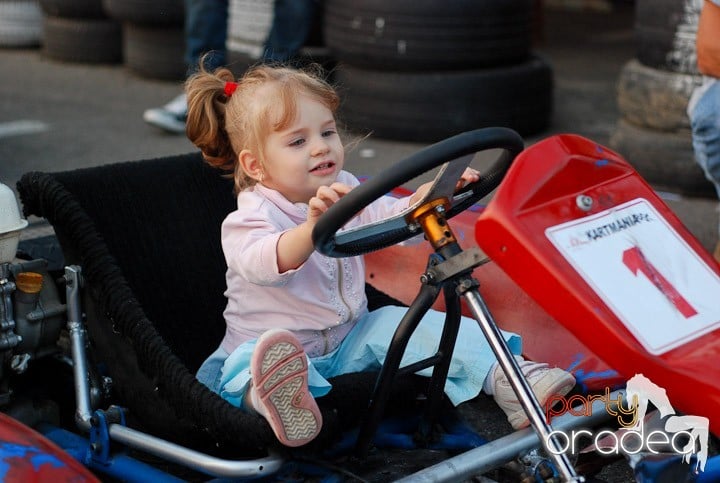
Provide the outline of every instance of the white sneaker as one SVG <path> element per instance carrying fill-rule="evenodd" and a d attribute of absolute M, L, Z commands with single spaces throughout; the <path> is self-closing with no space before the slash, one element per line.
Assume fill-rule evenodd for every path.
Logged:
<path fill-rule="evenodd" d="M 576 382 L 574 377 L 569 373 L 559 368 L 551 368 L 545 363 L 539 363 L 528 361 L 516 356 L 521 369 L 539 402 L 542 408 L 550 397 L 555 395 L 564 396 L 575 386 Z M 509 381 L 499 363 L 492 374 L 493 393 L 495 401 L 506 414 L 511 425 L 516 430 L 529 426 L 530 422 Z"/>
<path fill-rule="evenodd" d="M 143 113 L 143 120 L 147 123 L 171 133 L 181 134 L 185 132 L 187 112 L 187 101 L 186 94 L 184 92 L 162 107 L 149 109 Z"/>

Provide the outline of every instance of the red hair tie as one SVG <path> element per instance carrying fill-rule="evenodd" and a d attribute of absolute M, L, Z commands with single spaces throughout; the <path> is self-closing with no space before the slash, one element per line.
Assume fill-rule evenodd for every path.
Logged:
<path fill-rule="evenodd" d="M 224 92 L 227 97 L 231 97 L 233 93 L 234 93 L 238 86 L 238 83 L 234 82 L 226 82 L 224 86 Z"/>

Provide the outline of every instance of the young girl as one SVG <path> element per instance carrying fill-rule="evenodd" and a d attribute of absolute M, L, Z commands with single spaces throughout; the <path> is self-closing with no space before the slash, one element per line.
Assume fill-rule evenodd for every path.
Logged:
<path fill-rule="evenodd" d="M 311 235 L 315 223 L 326 210 L 360 182 L 343 168 L 344 152 L 334 115 L 340 101 L 334 89 L 317 74 L 280 67 L 258 66 L 250 69 L 236 84 L 230 71 L 224 68 L 211 73 L 202 69 L 186 81 L 188 104 L 187 135 L 212 166 L 233 170 L 238 207 L 222 223 L 222 244 L 228 266 L 225 315 L 227 330 L 219 348 L 206 360 L 198 372 L 198 379 L 231 403 L 264 416 L 282 445 L 300 446 L 314 439 L 322 427 L 321 415 L 315 400 L 331 390 L 327 379 L 345 373 L 380 369 L 390 340 L 406 309 L 401 307 L 384 307 L 369 313 L 364 288 L 365 278 L 363 257 L 333 259 L 314 251 Z M 481 390 L 493 395 L 516 429 L 530 424 L 475 320 L 463 319 L 444 392 L 455 405 L 477 396 Z M 551 395 L 567 393 L 574 385 L 574 378 L 563 370 L 517 358 L 542 405 Z M 402 366 L 423 359 L 436 352 L 445 314 L 432 311 L 422 320 L 407 346 Z M 357 227 L 399 212 L 418 200 L 430 187 L 426 183 L 411 196 L 400 200 L 388 196 L 375 201 L 348 224 Z M 506 332 L 505 337 L 514 354 L 520 354 L 520 337 Z M 478 172 L 468 168 L 460 182 L 478 181 Z"/>

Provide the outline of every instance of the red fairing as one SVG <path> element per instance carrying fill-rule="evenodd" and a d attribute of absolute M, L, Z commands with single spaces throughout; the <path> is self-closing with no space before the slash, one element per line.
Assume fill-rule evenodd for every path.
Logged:
<path fill-rule="evenodd" d="M 500 328 L 521 334 L 523 338 L 523 353 L 528 359 L 545 362 L 572 372 L 580 384 L 587 390 L 602 390 L 607 387 L 614 388 L 624 383 L 624 379 L 566 328 L 555 320 L 512 279 L 505 274 L 498 265 L 491 261 L 475 269 L 473 275 L 480 283 L 479 291 Z M 420 276 L 425 270 L 432 249 L 427 242 L 410 246 L 394 246 L 365 255 L 366 261 L 366 281 L 380 290 L 409 305 L 420 290 Z M 450 224 L 463 250 L 478 245 L 474 238 L 475 223 L 483 208 L 477 205 L 451 219 Z M 433 307 L 437 310 L 445 311 L 445 304 L 442 295 Z M 392 193 L 397 196 L 408 196 L 409 191 L 399 188 Z M 463 316 L 473 316 L 463 303 Z"/>
<path fill-rule="evenodd" d="M 516 159 L 494 197 L 475 223 L 475 240 L 496 264 L 549 314 L 626 379 L 641 373 L 663 388 L 675 407 L 682 413 L 709 417 L 711 430 L 717 434 L 720 423 L 720 364 L 720 306 L 717 302 L 720 286 L 719 267 L 711 256 L 633 168 L 615 152 L 579 136 L 562 135 L 549 138 L 528 148 Z M 564 350 L 559 342 L 554 348 Z"/>
<path fill-rule="evenodd" d="M 52 442 L 47 439 L 37 432 L 4 414 L 0 412 L 0 481 L 29 483 L 34 482 L 100 482 L 95 476 L 77 461 Z"/>

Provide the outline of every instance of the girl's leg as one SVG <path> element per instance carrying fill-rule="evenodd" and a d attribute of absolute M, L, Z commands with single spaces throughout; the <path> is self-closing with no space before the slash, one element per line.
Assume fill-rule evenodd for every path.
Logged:
<path fill-rule="evenodd" d="M 313 361 L 319 372 L 327 379 L 343 373 L 379 369 L 385 360 L 389 345 L 395 331 L 406 311 L 405 307 L 386 306 L 371 312 L 361 319 L 345 339 L 331 360 L 323 361 Z M 481 392 L 485 380 L 496 361 L 495 356 L 475 320 L 463 317 L 454 350 L 445 387 L 445 391 L 452 403 L 456 405 L 475 397 Z M 402 359 L 401 367 L 429 357 L 437 351 L 444 323 L 445 314 L 431 309 L 424 317 L 410 339 Z M 515 334 L 504 332 L 503 334 L 513 354 L 521 354 L 521 338 Z M 428 376 L 432 375 L 432 368 L 428 368 L 418 374 Z"/>
<path fill-rule="evenodd" d="M 452 403 L 456 405 L 475 397 L 483 390 L 495 398 L 515 429 L 526 426 L 530 423 L 498 363 L 478 324 L 474 319 L 463 317 L 454 350 L 444 390 Z M 359 321 L 343 342 L 333 358 L 322 361 L 314 361 L 315 366 L 324 377 L 329 378 L 342 373 L 379 369 L 384 362 L 389 344 L 395 330 L 406 311 L 403 307 L 386 306 L 372 312 Z M 552 395 L 564 395 L 576 384 L 573 376 L 562 369 L 551 368 L 547 364 L 521 360 L 521 338 L 514 333 L 502 332 L 511 351 L 519 360 L 521 368 L 542 406 Z M 411 337 L 402 359 L 401 367 L 429 357 L 437 351 L 445 317 L 445 313 L 429 310 Z M 429 368 L 418 373 L 429 377 L 433 369 Z"/>
<path fill-rule="evenodd" d="M 322 426 L 322 418 L 318 407 L 308 387 L 308 364 L 306 355 L 299 341 L 289 330 L 273 329 L 262 334 L 258 339 L 250 361 L 250 370 L 252 381 L 245 394 L 245 403 L 266 418 L 279 441 L 286 446 L 294 447 L 303 445 L 313 440 L 319 433 Z"/>
<path fill-rule="evenodd" d="M 198 370 L 196 376 L 198 380 L 214 392 L 219 392 L 222 369 L 228 355 L 222 348 L 219 348 L 206 359 Z"/>
<path fill-rule="evenodd" d="M 516 358 L 522 372 L 541 406 L 546 409 L 550 401 L 557 402 L 556 397 L 564 396 L 573 389 L 576 383 L 574 376 L 561 368 L 551 367 L 546 363 L 540 363 L 526 360 L 516 354 Z M 521 429 L 529 426 L 530 422 L 528 416 L 513 390 L 509 380 L 497 362 L 489 375 L 484 386 L 484 392 L 492 396 L 496 402 L 505 413 L 513 429 Z"/>

